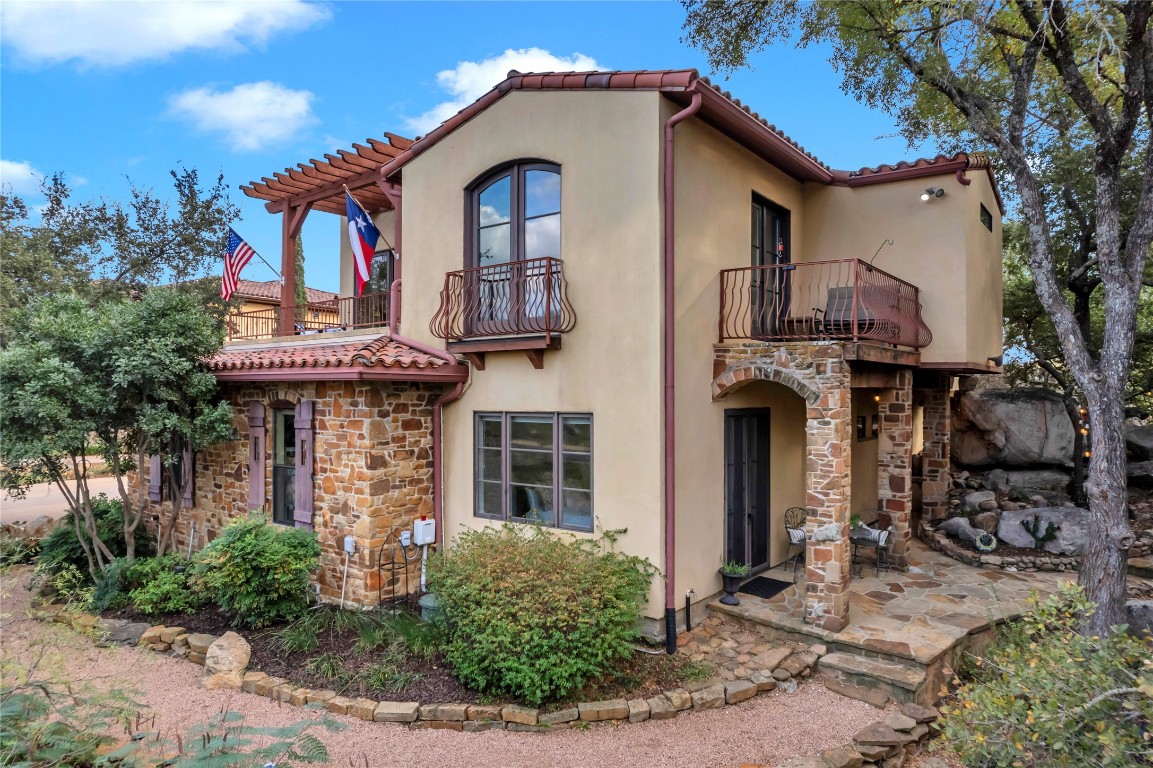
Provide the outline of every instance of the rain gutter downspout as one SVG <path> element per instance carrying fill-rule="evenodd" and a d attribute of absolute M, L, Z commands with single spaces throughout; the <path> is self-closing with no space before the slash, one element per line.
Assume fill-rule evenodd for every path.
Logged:
<path fill-rule="evenodd" d="M 691 88 L 692 99 L 690 105 L 669 118 L 665 124 L 664 147 L 663 197 L 664 217 L 663 252 L 663 393 L 662 407 L 664 439 L 664 514 L 665 616 L 666 652 L 670 655 L 676 654 L 675 523 L 675 357 L 675 207 L 674 164 L 674 128 L 682 121 L 697 113 L 700 109 L 702 97 L 694 82 Z"/>
<path fill-rule="evenodd" d="M 399 333 L 401 297 L 402 196 L 400 184 L 381 179 L 379 185 L 394 207 L 395 239 L 394 279 L 390 286 L 389 317 L 389 336 L 395 341 L 454 365 L 460 363 L 451 353 L 403 336 Z M 435 529 L 435 545 L 440 545 L 442 541 L 443 518 L 442 467 L 442 407 L 460 398 L 465 390 L 465 382 L 458 382 L 454 388 L 434 401 L 432 414 L 433 468 L 432 494 Z"/>

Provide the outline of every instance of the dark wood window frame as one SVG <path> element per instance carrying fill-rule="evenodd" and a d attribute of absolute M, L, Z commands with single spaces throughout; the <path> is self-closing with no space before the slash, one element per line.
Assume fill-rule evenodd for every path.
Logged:
<path fill-rule="evenodd" d="M 518 417 L 549 417 L 552 421 L 552 490 L 555 521 L 551 523 L 540 523 L 546 527 L 583 532 L 592 532 L 595 528 L 593 453 L 594 438 L 592 413 L 584 412 L 474 412 L 474 481 L 473 486 L 474 516 L 479 518 L 532 524 L 538 522 L 511 515 L 510 490 L 513 484 L 510 479 L 511 421 Z M 481 508 L 481 486 L 486 483 L 495 485 L 497 481 L 484 479 L 481 461 L 484 452 L 482 422 L 500 420 L 500 455 L 499 466 L 501 497 L 501 514 L 484 513 Z M 564 490 L 589 493 L 589 525 L 569 525 L 564 523 Z M 589 435 L 588 451 L 565 450 L 563 444 L 563 423 L 565 419 L 587 420 Z M 588 489 L 564 486 L 564 468 L 565 454 L 587 456 L 588 464 Z"/>
<path fill-rule="evenodd" d="M 295 457 L 296 445 L 295 410 L 290 406 L 274 405 L 272 411 L 270 464 L 272 480 L 272 500 L 271 521 L 277 525 L 294 526 L 295 496 Z M 286 463 L 277 463 L 278 443 L 282 444 L 294 458 Z M 285 434 L 281 434 L 285 417 L 292 420 L 293 428 Z M 286 494 L 291 494 L 293 503 L 291 508 L 283 509 Z"/>
<path fill-rule="evenodd" d="M 563 179 L 562 169 L 559 164 L 541 159 L 519 159 L 498 165 L 487 171 L 467 186 L 465 190 L 465 241 L 464 264 L 465 269 L 484 266 L 478 259 L 480 226 L 479 221 L 480 196 L 490 185 L 505 176 L 510 176 L 510 229 L 509 262 L 519 261 L 525 259 L 525 222 L 556 213 L 551 213 L 526 218 L 525 203 L 524 178 L 527 171 L 540 170 L 555 173 Z M 563 196 L 561 208 L 558 212 L 563 218 Z"/>
<path fill-rule="evenodd" d="M 781 220 L 781 231 L 778 240 L 783 249 L 778 251 L 777 244 L 769 245 L 765 242 L 767 233 L 762 230 L 760 234 L 761 244 L 751 243 L 753 249 L 759 252 L 759 258 L 755 253 L 752 257 L 752 266 L 760 266 L 778 263 L 791 263 L 791 211 L 784 207 L 753 191 L 751 205 L 760 209 L 760 218 L 759 225 L 763 227 L 765 220 L 765 212 L 772 211 Z M 755 237 L 755 231 L 750 234 Z"/>

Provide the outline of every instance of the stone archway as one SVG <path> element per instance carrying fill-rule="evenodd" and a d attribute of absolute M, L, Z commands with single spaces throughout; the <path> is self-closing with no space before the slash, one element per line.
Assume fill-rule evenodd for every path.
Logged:
<path fill-rule="evenodd" d="M 832 632 L 840 632 L 848 621 L 848 589 L 851 576 L 849 534 L 851 479 L 851 382 L 849 364 L 844 360 L 842 346 L 837 342 L 716 344 L 714 354 L 713 400 L 718 400 L 755 381 L 771 381 L 789 388 L 807 401 L 805 455 L 807 526 L 805 620 Z"/>

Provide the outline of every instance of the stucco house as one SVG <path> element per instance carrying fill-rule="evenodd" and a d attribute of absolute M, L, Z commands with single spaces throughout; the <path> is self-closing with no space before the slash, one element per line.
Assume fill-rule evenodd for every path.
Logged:
<path fill-rule="evenodd" d="M 234 408 L 238 439 L 196 456 L 191 520 L 199 548 L 231 517 L 264 508 L 277 523 L 314 527 L 325 549 L 319 587 L 324 599 L 370 605 L 408 587 L 394 569 L 397 532 L 422 515 L 436 520 L 438 542 L 496 521 L 531 521 L 581 536 L 625 528 L 619 546 L 654 562 L 666 576 L 653 586 L 646 614 L 660 632 L 682 622 L 685 595 L 698 602 L 718 593 L 720 561 L 737 559 L 758 572 L 786 561 L 790 549 L 783 518 L 790 507 L 806 509 L 805 620 L 835 632 L 847 621 L 851 514 L 893 525 L 893 565 L 901 567 L 912 533 L 914 484 L 920 484 L 924 516 L 943 515 L 949 470 L 949 395 L 958 376 L 994 372 L 1001 352 L 1001 201 L 985 157 L 962 154 L 845 171 L 832 169 L 694 70 L 510 74 L 506 80 L 420 140 L 390 135 L 284 170 L 242 188 L 283 220 L 284 296 L 292 297 L 292 243 L 307 215 L 332 214 L 332 248 L 341 247 L 341 306 L 352 321 L 343 332 L 295 334 L 289 307 L 266 338 L 235 340 L 208 364 Z M 344 185 L 371 212 L 385 238 L 373 263 L 374 285 L 356 298 L 344 216 Z M 344 581 L 347 536 L 356 542 Z M 913 477 L 913 454 L 922 454 L 920 477 Z"/>

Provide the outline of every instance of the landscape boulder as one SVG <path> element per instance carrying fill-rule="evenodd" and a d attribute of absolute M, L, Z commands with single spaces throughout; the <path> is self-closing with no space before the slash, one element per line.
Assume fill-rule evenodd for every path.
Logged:
<path fill-rule="evenodd" d="M 1127 454 L 1131 461 L 1140 462 L 1153 460 L 1153 425 L 1143 425 L 1143 426 L 1127 424 L 1125 430 L 1125 435 Z"/>
<path fill-rule="evenodd" d="M 973 516 L 970 521 L 971 525 L 976 528 L 991 534 L 996 534 L 1000 519 L 1000 513 L 996 511 L 985 511 Z"/>
<path fill-rule="evenodd" d="M 991 502 L 996 507 L 996 496 L 994 492 L 990 490 L 983 491 L 975 491 L 964 496 L 961 501 L 960 511 L 966 515 L 973 515 L 988 508 L 986 505 Z"/>
<path fill-rule="evenodd" d="M 225 689 L 240 690 L 243 680 L 243 676 L 251 657 L 251 646 L 239 634 L 229 631 L 212 643 L 205 654 L 203 686 L 208 689 Z"/>
<path fill-rule="evenodd" d="M 1129 632 L 1139 637 L 1147 634 L 1153 637 L 1153 600 L 1129 600 L 1126 605 L 1127 611 L 1127 621 Z"/>
<path fill-rule="evenodd" d="M 944 521 L 937 527 L 942 531 L 964 543 L 965 546 L 972 550 L 991 551 L 996 548 L 996 539 L 987 532 L 971 525 L 969 520 L 963 517 L 954 517 Z M 983 546 L 978 546 L 979 541 Z"/>
<path fill-rule="evenodd" d="M 1127 465 L 1127 475 L 1128 485 L 1132 487 L 1149 488 L 1153 487 L 1153 460 L 1148 461 L 1132 462 Z"/>
<path fill-rule="evenodd" d="M 997 537 L 1007 544 L 1018 547 L 1035 548 L 1035 540 L 1031 533 L 1023 526 L 1022 522 L 1032 525 L 1035 515 L 1041 523 L 1038 533 L 1043 533 L 1051 522 L 1058 526 L 1055 537 L 1044 543 L 1043 550 L 1053 554 L 1078 556 L 1082 553 L 1089 531 L 1089 511 L 1077 507 L 1066 506 L 1003 512 L 997 531 Z"/>
<path fill-rule="evenodd" d="M 1012 470 L 1005 473 L 1010 487 L 1027 495 L 1034 491 L 1054 491 L 1066 493 L 1070 482 L 1070 475 L 1065 471 L 1054 468 L 1048 469 Z"/>
<path fill-rule="evenodd" d="M 954 401 L 953 416 L 952 457 L 957 464 L 972 467 L 1007 467 L 1072 466 L 1074 431 L 1061 397 L 1053 391 L 1039 388 L 1007 389 L 988 389 L 965 391 Z"/>

